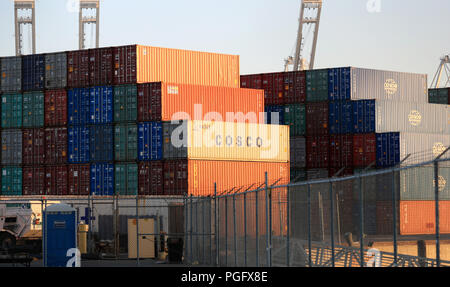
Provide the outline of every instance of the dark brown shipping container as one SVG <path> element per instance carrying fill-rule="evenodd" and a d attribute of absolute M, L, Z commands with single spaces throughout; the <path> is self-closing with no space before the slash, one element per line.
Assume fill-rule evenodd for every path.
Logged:
<path fill-rule="evenodd" d="M 59 90 L 49 90 L 45 92 L 45 127 L 54 127 L 63 126 L 67 125 L 67 94 L 66 90 L 63 89 Z"/>
<path fill-rule="evenodd" d="M 255 89 L 262 89 L 262 76 L 261 74 L 257 74 L 255 75 L 247 75 L 241 76 L 241 86 L 242 88 Z"/>
<path fill-rule="evenodd" d="M 90 165 L 68 165 L 68 195 L 90 195 Z"/>
<path fill-rule="evenodd" d="M 273 74 L 264 74 L 262 75 L 261 76 L 261 87 L 264 91 L 265 97 L 265 104 L 268 105 L 272 105 L 274 104 L 273 100 L 274 96 L 274 78 Z"/>
<path fill-rule="evenodd" d="M 137 99 L 138 103 L 138 121 L 142 122 L 147 121 L 161 121 L 161 117 L 162 105 L 161 101 L 162 97 L 162 87 L 161 83 L 149 83 L 147 84 L 141 84 L 137 85 L 137 91 L 138 95 Z"/>
<path fill-rule="evenodd" d="M 308 136 L 306 138 L 307 160 L 307 168 L 329 168 L 329 136 Z"/>
<path fill-rule="evenodd" d="M 306 103 L 306 115 L 307 135 L 313 136 L 320 135 L 329 135 L 329 106 L 328 102 L 318 102 L 316 103 Z"/>
<path fill-rule="evenodd" d="M 284 99 L 285 104 L 291 104 L 306 103 L 306 75 L 305 71 L 298 71 L 286 73 L 285 78 L 285 101 Z"/>
<path fill-rule="evenodd" d="M 285 87 L 285 75 L 286 73 L 282 72 L 284 73 L 275 73 L 274 76 L 274 90 L 273 97 L 272 101 L 274 105 L 281 105 L 285 104 L 285 99 L 284 101 L 286 88 Z"/>
<path fill-rule="evenodd" d="M 172 161 L 168 161 L 164 162 L 163 176 L 164 186 L 164 193 L 167 195 L 182 195 L 187 194 L 188 190 L 188 160 L 174 160 Z"/>
<path fill-rule="evenodd" d="M 138 184 L 139 188 L 138 193 L 140 195 L 164 195 L 163 178 L 163 161 L 153 161 L 151 162 L 140 162 L 138 170 Z"/>
<path fill-rule="evenodd" d="M 37 165 L 44 164 L 45 160 L 45 134 L 44 129 L 24 129 L 22 132 L 22 163 L 25 165 Z"/>
<path fill-rule="evenodd" d="M 89 49 L 89 62 L 90 84 L 92 86 L 113 85 L 114 79 L 114 48 L 100 48 L 96 49 Z"/>
<path fill-rule="evenodd" d="M 68 170 L 66 165 L 59 166 L 49 166 L 45 167 L 45 195 L 68 195 L 68 186 L 67 182 L 68 176 Z"/>
<path fill-rule="evenodd" d="M 45 167 L 39 167 L 33 166 L 35 167 L 24 167 L 22 172 L 23 180 L 23 195 L 43 195 L 45 190 Z"/>
<path fill-rule="evenodd" d="M 353 166 L 353 135 L 330 135 L 330 167 L 335 168 L 345 167 L 349 168 Z"/>
<path fill-rule="evenodd" d="M 79 50 L 77 51 L 73 51 L 67 52 L 67 87 L 70 88 L 88 87 L 90 83 L 89 70 L 89 50 Z"/>
<path fill-rule="evenodd" d="M 368 167 L 371 163 L 376 161 L 376 134 L 357 134 L 353 136 L 353 167 Z"/>
<path fill-rule="evenodd" d="M 376 209 L 377 215 L 376 213 L 377 231 L 377 235 L 392 235 L 393 233 L 393 208 L 392 201 L 377 201 L 376 204 Z M 398 204 L 396 208 L 398 212 L 399 209 Z M 399 212 L 396 217 L 399 218 Z"/>
<path fill-rule="evenodd" d="M 49 128 L 45 129 L 45 164 L 65 164 L 67 161 L 67 143 L 68 137 L 67 128 L 63 127 L 64 128 Z"/>

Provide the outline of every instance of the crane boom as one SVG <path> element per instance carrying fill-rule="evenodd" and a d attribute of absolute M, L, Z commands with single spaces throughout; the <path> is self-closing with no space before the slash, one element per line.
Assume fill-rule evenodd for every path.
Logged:
<path fill-rule="evenodd" d="M 441 84 L 442 77 L 445 71 L 445 82 L 443 86 L 444 87 L 449 86 L 450 84 L 450 55 L 446 55 L 440 59 L 441 61 L 435 76 L 434 77 L 431 86 L 431 88 L 438 88 L 442 85 Z"/>

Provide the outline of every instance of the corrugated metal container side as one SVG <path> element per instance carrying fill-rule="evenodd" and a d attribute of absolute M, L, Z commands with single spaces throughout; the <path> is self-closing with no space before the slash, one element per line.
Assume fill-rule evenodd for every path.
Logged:
<path fill-rule="evenodd" d="M 416 235 L 435 234 L 436 230 L 435 222 L 435 202 L 431 201 L 400 201 L 400 235 Z M 450 215 L 450 201 L 439 201 L 439 211 L 440 215 L 439 222 L 439 230 L 441 234 L 446 234 L 450 233 Z"/>
<path fill-rule="evenodd" d="M 23 117 L 23 127 L 27 128 L 40 127 L 44 127 L 44 114 L 45 110 L 44 105 L 44 92 L 32 92 L 30 93 L 24 93 L 23 96 L 23 113 L 22 111 Z"/>
<path fill-rule="evenodd" d="M 436 104 L 440 104 L 447 105 L 449 102 L 450 88 L 442 88 L 440 89 L 429 89 L 428 92 L 428 103 Z"/>
<path fill-rule="evenodd" d="M 287 73 L 282 72 L 280 73 L 274 73 L 273 75 L 274 79 L 273 81 L 274 85 L 273 92 L 274 90 L 272 103 L 275 105 L 284 105 L 285 103 L 285 74 Z"/>
<path fill-rule="evenodd" d="M 289 72 L 285 74 L 285 89 L 286 89 L 285 93 L 284 102 L 287 104 L 291 104 L 306 103 L 306 71 L 296 71 L 294 72 Z M 258 87 L 253 87 L 256 88 Z"/>
<path fill-rule="evenodd" d="M 44 123 L 46 127 L 54 127 L 63 126 L 67 125 L 67 92 L 63 88 L 59 90 L 49 90 L 45 92 L 44 104 L 45 108 L 44 119 Z"/>
<path fill-rule="evenodd" d="M 393 132 L 391 133 L 380 133 L 376 134 L 377 158 L 377 167 L 391 167 L 395 166 L 400 163 L 400 133 Z"/>
<path fill-rule="evenodd" d="M 371 235 L 377 235 L 377 206 L 375 201 L 373 202 L 364 202 L 364 208 L 363 212 L 364 216 L 364 234 Z M 361 209 L 359 203 L 355 202 L 353 206 L 353 214 L 352 212 L 353 223 L 356 230 L 355 234 L 360 234 Z"/>
<path fill-rule="evenodd" d="M 164 190 L 163 171 L 164 165 L 162 161 L 154 161 L 150 162 L 140 162 L 138 169 L 138 195 L 164 195 Z"/>
<path fill-rule="evenodd" d="M 279 125 L 284 125 L 285 123 L 285 107 L 280 105 L 276 106 L 272 105 L 267 105 L 269 106 L 265 106 L 265 119 L 264 123 L 266 124 Z"/>
<path fill-rule="evenodd" d="M 290 126 L 290 136 L 301 136 L 306 134 L 306 106 L 303 104 L 291 104 L 285 106 L 284 119 L 284 124 Z"/>
<path fill-rule="evenodd" d="M 329 177 L 329 173 L 328 169 L 322 169 L 310 168 L 306 170 L 307 176 L 307 180 L 311 180 L 328 178 Z"/>
<path fill-rule="evenodd" d="M 162 122 L 150 122 L 148 123 L 142 123 L 138 124 L 138 160 L 141 161 L 162 160 L 163 155 Z"/>
<path fill-rule="evenodd" d="M 435 181 L 434 166 L 425 166 L 421 167 L 401 171 L 400 176 L 400 200 L 410 200 L 414 201 L 435 200 Z M 439 200 L 450 200 L 450 167 L 440 165 L 438 174 Z"/>
<path fill-rule="evenodd" d="M 112 125 L 98 125 L 94 126 L 91 126 L 89 134 L 90 134 L 89 144 L 90 144 L 89 150 L 90 152 L 90 160 L 94 162 L 109 162 L 114 160 L 114 131 Z"/>
<path fill-rule="evenodd" d="M 114 131 L 114 145 L 115 161 L 133 161 L 137 160 L 138 151 L 137 150 L 138 143 L 137 142 L 138 137 L 137 132 L 137 124 L 120 124 L 115 126 Z"/>
<path fill-rule="evenodd" d="M 354 174 L 354 170 L 352 167 L 348 168 L 349 167 L 342 169 L 344 167 L 330 167 L 328 170 L 330 178 L 331 177 L 345 177 L 350 176 Z M 336 187 L 338 187 L 343 184 L 342 182 L 336 184 Z"/>
<path fill-rule="evenodd" d="M 293 137 L 291 138 L 290 139 L 290 161 L 291 167 L 296 168 L 305 168 L 306 166 L 306 138 L 304 137 Z"/>
<path fill-rule="evenodd" d="M 112 86 L 103 86 L 101 87 L 95 87 L 90 89 L 90 124 L 105 124 L 113 122 L 113 90 Z"/>
<path fill-rule="evenodd" d="M 353 104 L 349 101 L 342 101 L 338 102 L 329 102 L 329 134 L 350 134 L 354 132 L 353 125 L 354 125 L 353 118 Z"/>
<path fill-rule="evenodd" d="M 306 136 L 306 151 L 307 167 L 308 169 L 315 168 L 329 168 L 329 136 Z"/>
<path fill-rule="evenodd" d="M 84 125 L 90 123 L 90 88 L 81 88 L 79 89 L 74 89 L 68 90 L 68 119 L 69 125 Z"/>
<path fill-rule="evenodd" d="M 352 101 L 353 117 L 353 132 L 358 134 L 363 133 L 367 134 L 375 132 L 376 119 L 376 115 L 375 100 L 358 100 Z"/>
<path fill-rule="evenodd" d="M 351 67 L 351 74 L 352 79 L 351 98 L 352 100 L 361 99 L 367 99 L 386 100 L 400 102 L 412 102 L 425 103 L 428 101 L 427 96 L 427 75 L 423 74 L 417 74 L 398 72 L 376 70 Z"/>
<path fill-rule="evenodd" d="M 118 123 L 121 122 L 133 122 L 137 121 L 138 102 L 137 99 L 137 85 L 125 85 L 121 86 L 114 86 L 114 122 Z"/>
<path fill-rule="evenodd" d="M 22 151 L 23 149 L 22 158 L 22 164 L 29 165 L 39 165 L 44 164 L 46 155 L 45 150 L 46 147 L 45 142 L 45 134 L 44 129 L 23 129 L 22 132 L 23 137 L 22 140 Z"/>
<path fill-rule="evenodd" d="M 59 128 L 49 128 L 45 129 L 45 164 L 54 164 L 52 165 L 67 164 L 68 137 L 68 129 L 64 127 Z"/>
<path fill-rule="evenodd" d="M 90 195 L 90 165 L 68 165 L 68 195 Z"/>
<path fill-rule="evenodd" d="M 22 130 L 4 130 L 1 132 L 2 140 L 2 149 L 1 156 L 3 165 L 18 165 L 22 163 Z"/>
<path fill-rule="evenodd" d="M 36 55 L 28 55 L 22 57 L 22 91 L 34 91 L 43 90 L 45 85 L 44 79 L 45 77 L 45 55 L 40 55 L 34 54 Z"/>
<path fill-rule="evenodd" d="M 3 94 L 2 97 L 1 114 L 2 128 L 22 128 L 22 94 Z"/>
<path fill-rule="evenodd" d="M 292 168 L 291 166 L 290 173 L 291 183 L 300 182 L 306 181 L 307 179 L 306 169 L 300 168 Z"/>
<path fill-rule="evenodd" d="M 418 164 L 424 162 L 433 160 L 442 153 L 444 152 L 446 148 L 450 146 L 450 134 L 446 135 L 440 134 L 416 133 L 400 133 L 400 158 L 403 160 L 409 154 L 413 155 L 404 162 L 405 165 Z"/>
<path fill-rule="evenodd" d="M 350 68 L 332 68 L 334 69 L 329 69 L 328 73 L 329 79 L 328 78 L 329 88 L 329 101 L 343 101 L 350 100 L 351 88 L 351 77 Z"/>
<path fill-rule="evenodd" d="M 23 195 L 43 195 L 45 190 L 45 168 L 37 166 L 29 166 L 27 167 L 23 167 L 23 180 L 22 184 L 23 192 L 22 190 Z"/>
<path fill-rule="evenodd" d="M 289 150 L 289 126 L 248 124 L 244 123 L 219 122 L 197 121 L 182 121 L 181 123 L 163 122 L 163 155 L 164 159 L 175 159 L 186 154 L 185 158 L 203 160 L 226 160 L 249 161 L 284 162 L 290 161 Z"/>
<path fill-rule="evenodd" d="M 322 102 L 318 103 L 306 103 L 306 134 L 311 136 L 322 135 L 329 135 L 329 107 L 328 102 Z"/>
<path fill-rule="evenodd" d="M 369 134 L 355 134 L 353 137 L 353 163 L 354 167 L 367 167 L 372 163 L 376 161 L 376 135 L 373 133 Z"/>
<path fill-rule="evenodd" d="M 22 190 L 22 168 L 20 167 L 14 167 L 10 166 L 12 167 L 2 167 L 2 173 L 1 182 L 2 186 L 1 190 L 1 194 L 5 196 L 19 196 L 23 195 Z"/>
<path fill-rule="evenodd" d="M 9 57 L 1 58 L 1 90 L 3 93 L 10 92 L 18 92 L 22 90 L 22 59 L 21 55 L 16 57 Z"/>
<path fill-rule="evenodd" d="M 60 165 L 58 166 L 49 166 L 45 167 L 45 195 L 68 195 L 68 170 L 66 165 Z"/>
<path fill-rule="evenodd" d="M 89 49 L 89 61 L 90 83 L 91 86 L 108 85 L 112 85 L 114 82 L 114 48 L 99 48 L 95 49 Z"/>
<path fill-rule="evenodd" d="M 320 69 L 318 70 L 310 70 L 306 71 L 306 102 L 317 102 L 328 101 L 329 97 L 329 90 L 328 69 Z"/>
<path fill-rule="evenodd" d="M 375 203 L 377 199 L 377 176 L 361 176 L 361 182 L 357 179 L 353 180 L 353 197 L 356 202 L 360 202 L 360 184 L 362 185 L 364 194 L 363 193 L 363 198 L 365 203 L 369 202 L 371 203 Z M 354 168 L 354 175 L 364 174 L 376 171 L 378 170 L 375 168 L 370 168 L 366 170 L 366 167 L 362 168 Z"/>
<path fill-rule="evenodd" d="M 329 162 L 330 160 L 329 166 L 333 168 L 348 167 L 353 167 L 353 135 L 331 135 L 329 143 Z"/>
<path fill-rule="evenodd" d="M 209 86 L 221 86 L 238 88 L 240 85 L 240 79 L 239 56 L 209 53 L 183 50 L 153 47 L 137 45 L 114 47 L 114 75 L 115 85 L 155 82 L 164 81 L 185 84 L 193 84 Z"/>
<path fill-rule="evenodd" d="M 68 163 L 88 163 L 90 160 L 90 131 L 89 127 L 83 126 L 78 126 L 74 127 L 68 127 Z"/>
<path fill-rule="evenodd" d="M 79 50 L 77 51 L 71 51 L 67 52 L 67 88 L 75 88 L 88 87 L 90 83 L 89 62 L 89 50 Z"/>
<path fill-rule="evenodd" d="M 60 53 L 53 53 L 45 55 L 45 89 L 63 89 L 67 87 L 67 54 L 64 52 Z"/>
<path fill-rule="evenodd" d="M 392 235 L 393 233 L 393 210 L 392 201 L 377 201 L 376 204 L 377 212 L 376 210 L 377 231 L 377 235 Z"/>
<path fill-rule="evenodd" d="M 114 177 L 115 181 L 115 195 L 136 195 L 138 191 L 138 165 L 135 163 L 131 163 L 127 164 L 115 164 L 115 173 Z"/>
<path fill-rule="evenodd" d="M 114 164 L 91 164 L 91 169 L 90 173 L 91 179 L 91 195 L 104 196 L 110 196 L 114 195 Z"/>
<path fill-rule="evenodd" d="M 390 173 L 383 174 L 375 176 L 376 182 L 376 200 L 379 201 L 392 201 L 394 191 L 398 200 L 399 197 L 400 175 L 399 171 L 394 173 L 390 172 Z M 395 187 L 393 182 L 393 181 L 395 181 Z"/>
<path fill-rule="evenodd" d="M 240 79 L 241 81 L 241 88 L 254 89 L 262 89 L 262 74 L 257 74 L 253 75 L 241 75 Z"/>

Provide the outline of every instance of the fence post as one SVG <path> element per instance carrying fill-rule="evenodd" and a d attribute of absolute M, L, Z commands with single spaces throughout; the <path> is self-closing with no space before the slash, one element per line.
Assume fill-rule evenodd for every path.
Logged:
<path fill-rule="evenodd" d="M 439 165 L 438 161 L 434 161 L 434 177 L 435 197 L 435 212 L 436 232 L 436 267 L 440 267 L 440 232 L 439 227 L 440 229 L 439 223 L 440 225 L 439 218 L 439 169 Z"/>
<path fill-rule="evenodd" d="M 233 194 L 233 224 L 234 232 L 233 230 L 234 240 L 234 251 L 235 267 L 237 267 L 237 244 L 236 227 L 236 203 L 235 194 Z"/>
<path fill-rule="evenodd" d="M 229 196 L 225 195 L 225 266 L 229 267 L 228 266 L 228 197 Z"/>
<path fill-rule="evenodd" d="M 244 266 L 247 267 L 247 204 L 246 200 L 247 196 L 247 193 L 244 193 Z"/>
<path fill-rule="evenodd" d="M 397 203 L 396 194 L 396 190 L 397 192 L 396 186 L 396 182 L 395 178 L 396 174 L 394 169 L 392 176 L 393 174 L 392 185 L 392 195 L 393 205 L 392 203 L 393 211 L 393 239 L 394 247 L 393 245 L 394 251 L 394 261 L 393 266 L 397 267 L 398 261 L 398 255 L 397 236 L 397 210 L 396 201 Z"/>
<path fill-rule="evenodd" d="M 213 239 L 212 232 L 212 199 L 210 196 L 209 205 L 209 230 L 210 238 L 209 243 L 210 247 L 209 254 L 209 262 L 212 266 L 213 263 L 212 254 L 212 243 L 213 245 L 212 237 Z"/>
<path fill-rule="evenodd" d="M 215 182 L 214 186 L 215 190 L 216 204 L 216 211 L 215 209 L 216 215 L 216 257 L 216 263 L 218 267 L 219 265 L 219 260 L 220 242 L 220 217 L 219 219 L 220 213 L 220 207 L 219 209 L 220 203 L 220 199 L 217 198 L 217 187 Z"/>
<path fill-rule="evenodd" d="M 286 261 L 288 268 L 290 265 L 290 242 L 290 187 L 287 187 L 287 202 L 286 217 L 287 215 L 286 222 L 287 227 L 286 242 L 286 257 L 287 263 Z"/>
<path fill-rule="evenodd" d="M 140 266 L 140 256 L 139 251 L 140 253 L 139 246 L 139 195 L 136 195 L 136 235 L 137 243 L 136 247 L 137 255 L 136 254 L 137 262 L 137 266 Z"/>
<path fill-rule="evenodd" d="M 359 176 L 359 185 L 360 205 L 360 259 L 360 263 L 361 267 L 364 267 L 364 197 L 362 179 L 361 173 Z"/>
<path fill-rule="evenodd" d="M 189 216 L 188 211 L 188 206 L 189 206 L 188 202 L 188 198 L 186 192 L 184 195 L 184 207 L 185 221 L 184 236 L 185 238 L 184 243 L 185 249 L 184 247 L 184 252 L 185 254 L 184 259 L 187 260 L 189 252 L 188 251 L 188 243 L 189 245 L 188 236 L 188 227 L 189 223 L 188 216 Z"/>
<path fill-rule="evenodd" d="M 258 210 L 259 206 L 258 201 L 258 196 L 259 190 L 257 190 L 255 194 L 255 222 L 256 226 L 255 226 L 256 244 L 256 267 L 259 267 L 259 229 Z"/>
<path fill-rule="evenodd" d="M 205 240 L 205 206 L 206 198 L 202 198 L 202 226 L 202 242 L 203 246 L 202 257 L 202 264 L 205 264 L 205 255 L 206 251 Z"/>
<path fill-rule="evenodd" d="M 307 196 L 308 222 L 308 251 L 309 249 L 308 255 L 309 263 L 309 267 L 313 267 L 312 262 L 312 254 L 311 256 L 312 249 L 312 245 L 311 226 L 311 191 L 310 184 L 308 184 L 307 187 Z"/>
<path fill-rule="evenodd" d="M 266 224 L 266 257 L 267 263 L 266 261 L 267 267 L 270 267 L 270 232 L 269 227 L 270 229 L 269 218 L 269 202 L 268 187 L 267 172 L 265 172 L 265 200 L 266 210 L 265 214 Z"/>
<path fill-rule="evenodd" d="M 334 232 L 334 205 L 333 188 L 333 184 L 330 179 L 330 219 L 331 223 L 330 228 L 331 241 L 332 255 L 332 267 L 335 267 L 335 251 Z"/>

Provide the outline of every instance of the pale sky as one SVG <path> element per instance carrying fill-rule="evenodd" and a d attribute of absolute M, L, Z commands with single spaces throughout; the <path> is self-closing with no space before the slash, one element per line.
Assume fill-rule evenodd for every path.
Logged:
<path fill-rule="evenodd" d="M 100 31 L 100 46 L 111 46 L 137 44 L 241 55 L 241 74 L 283 71 L 284 59 L 293 53 L 298 26 L 300 0 L 163 0 L 101 0 Z M 440 56 L 450 52 L 450 0 L 379 0 L 381 12 L 370 12 L 367 8 L 367 0 L 324 0 L 316 57 L 316 68 L 351 66 L 428 74 L 429 83 L 437 70 Z M 36 13 L 37 53 L 78 49 L 78 14 L 70 9 L 72 0 L 36 0 Z M 0 56 L 11 56 L 15 53 L 13 0 L 0 0 Z"/>

